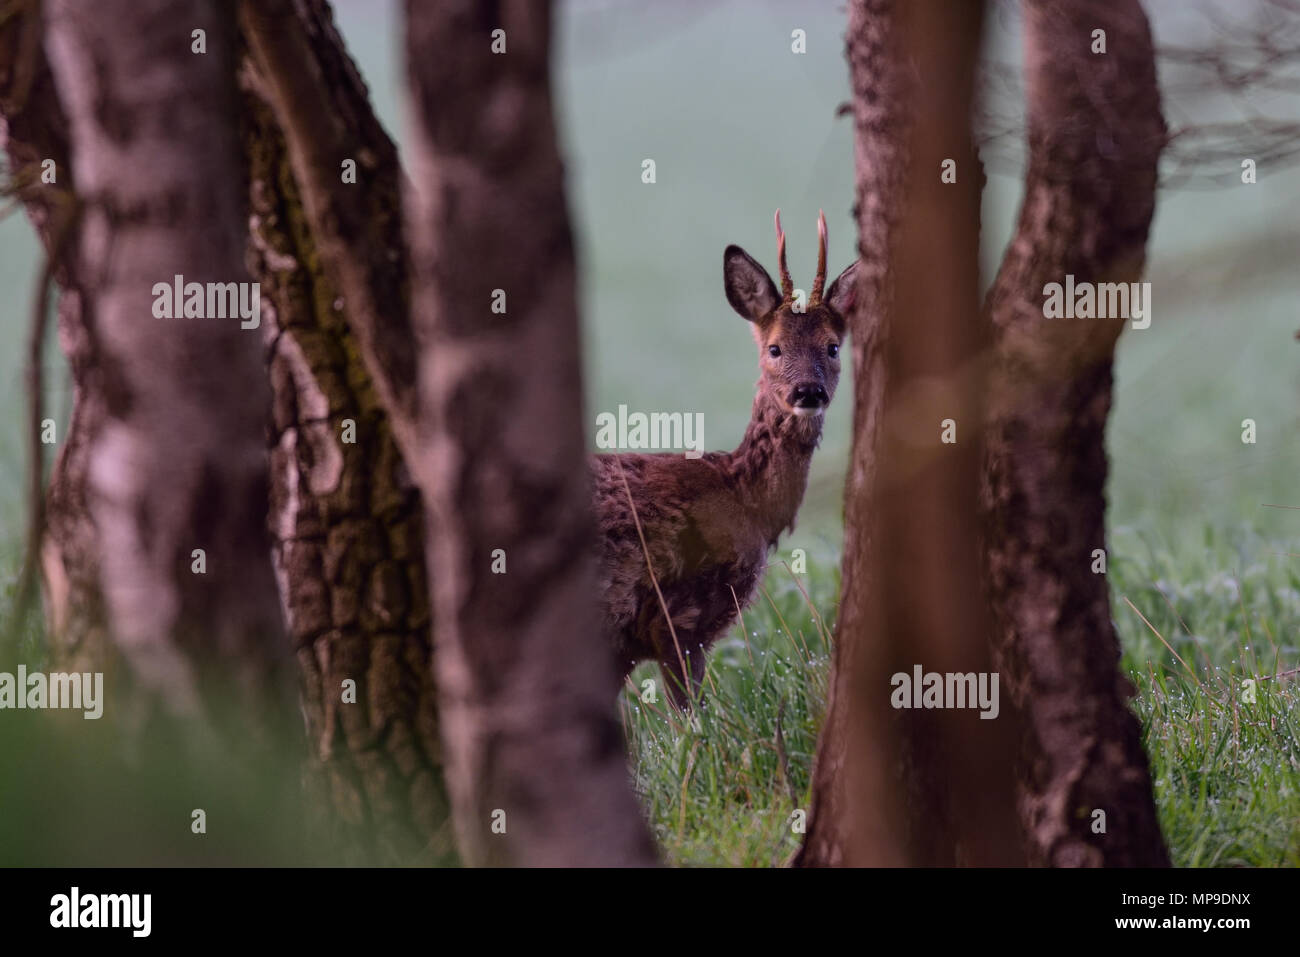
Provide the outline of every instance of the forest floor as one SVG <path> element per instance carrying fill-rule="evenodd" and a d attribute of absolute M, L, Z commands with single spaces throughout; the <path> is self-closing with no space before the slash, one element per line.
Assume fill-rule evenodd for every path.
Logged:
<path fill-rule="evenodd" d="M 1296 638 L 1300 609 L 1300 559 L 1247 527 L 1225 534 L 1206 527 L 1201 548 L 1172 549 L 1125 528 L 1112 529 L 1109 573 L 1114 620 L 1124 649 L 1123 667 L 1138 690 L 1133 705 L 1142 722 L 1163 830 L 1176 866 L 1298 866 L 1300 857 L 1300 674 L 1284 675 L 1300 665 Z M 688 721 L 663 702 L 644 703 L 641 682 L 658 677 L 657 665 L 642 665 L 620 703 L 638 789 L 663 852 L 673 865 L 780 866 L 798 848 L 794 808 L 807 808 L 816 737 L 824 715 L 829 662 L 827 632 L 833 627 L 839 583 L 837 564 L 810 562 L 806 574 L 796 575 L 783 563 L 770 566 L 763 589 L 739 626 L 713 649 L 705 682 L 704 706 Z"/>

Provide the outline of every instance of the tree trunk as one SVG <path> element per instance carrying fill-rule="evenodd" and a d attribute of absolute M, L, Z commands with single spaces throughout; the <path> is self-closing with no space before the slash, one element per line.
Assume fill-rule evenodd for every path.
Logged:
<path fill-rule="evenodd" d="M 70 126 L 74 175 L 84 200 L 78 270 L 94 360 L 104 378 L 104 414 L 88 443 L 86 500 L 100 540 L 99 570 L 111 631 L 135 678 L 176 714 L 199 714 L 214 704 L 208 692 L 238 690 L 249 710 L 280 709 L 285 646 L 265 531 L 267 461 L 263 440 L 267 395 L 256 334 L 237 319 L 156 318 L 156 283 L 247 282 L 236 128 L 233 21 L 213 4 L 187 4 L 166 0 L 108 0 L 91 6 L 56 0 L 47 6 L 46 50 Z M 192 30 L 205 30 L 207 53 L 190 52 Z"/>
<path fill-rule="evenodd" d="M 302 671 L 309 731 L 336 813 L 359 844 L 373 838 L 380 861 L 445 862 L 453 855 L 433 672 L 423 510 L 408 467 L 416 448 L 416 348 L 409 317 L 408 256 L 402 229 L 401 170 L 395 146 L 373 114 L 360 73 L 352 63 L 325 0 L 261 0 L 239 6 L 249 52 L 245 73 L 255 131 L 247 141 L 253 174 L 253 258 L 269 278 L 281 336 L 272 347 L 271 376 L 275 399 L 272 517 L 277 566 Z M 357 682 L 356 704 L 342 702 L 340 685 L 350 677 Z M 355 440 L 343 438 L 350 419 Z"/>
<path fill-rule="evenodd" d="M 433 864 L 450 860 L 449 812 L 442 784 L 420 504 L 343 316 L 351 316 L 325 277 L 274 120 L 252 62 L 241 65 L 241 135 L 250 211 L 247 258 L 261 287 L 272 396 L 270 532 L 282 604 L 301 669 L 303 709 L 312 746 L 313 814 L 348 861 L 359 863 Z M 105 408 L 104 386 L 79 305 L 75 269 L 60 267 L 60 339 L 71 366 L 74 396 L 69 434 L 64 438 L 49 487 L 43 570 L 52 661 L 61 669 L 103 671 L 105 620 L 100 588 L 98 537 L 85 502 L 89 440 Z M 74 192 L 68 157 L 68 127 L 42 47 L 39 9 L 33 8 L 0 28 L 0 113 L 5 121 L 5 145 L 17 192 L 49 253 L 57 237 L 53 218 L 71 208 Z M 56 161 L 57 185 L 42 184 L 40 162 L 47 157 Z M 342 682 L 356 681 L 355 704 L 344 704 Z M 342 441 L 342 428 L 351 419 L 356 441 Z M 334 48 L 325 55 L 347 59 L 333 30 Z M 369 109 L 363 94 L 355 107 Z"/>
<path fill-rule="evenodd" d="M 1157 162 L 1165 138 L 1149 28 L 1137 0 L 1026 0 L 1025 11 L 1029 159 L 1026 190 L 1016 232 L 986 306 L 995 329 L 996 363 L 990 392 L 984 490 L 989 592 L 997 622 L 995 646 L 1007 684 L 1024 714 L 1027 741 L 1020 804 L 1031 863 L 1061 866 L 1167 866 L 1138 720 L 1126 705 L 1133 689 L 1119 670 L 1120 648 L 1112 623 L 1106 574 L 1094 572 L 1095 550 L 1105 548 L 1105 426 L 1111 400 L 1113 352 L 1123 319 L 1044 318 L 1045 285 L 1074 276 L 1078 282 L 1130 282 L 1140 279 L 1154 206 Z M 1105 30 L 1106 53 L 1092 53 L 1096 30 Z"/>
<path fill-rule="evenodd" d="M 909 101 L 913 111 L 902 194 L 907 210 L 895 233 L 888 263 L 895 285 L 892 332 L 885 346 L 884 428 L 875 496 L 874 580 L 880 588 L 872 598 L 882 608 L 883 631 L 840 639 L 882 643 L 891 655 L 891 673 L 914 679 L 914 665 L 929 674 L 975 676 L 989 696 L 977 701 L 945 700 L 941 709 L 895 709 L 895 723 L 902 742 L 907 784 L 906 829 L 909 862 L 921 865 L 1008 865 L 1023 863 L 1014 804 L 1016 715 L 993 682 L 988 614 L 981 588 L 978 500 L 982 443 L 982 404 L 988 335 L 979 313 L 979 223 L 983 177 L 971 135 L 973 87 L 982 23 L 982 4 L 973 1 L 955 8 L 943 0 L 913 0 L 900 9 L 900 46 L 914 70 Z M 858 689 L 865 696 L 885 696 L 891 686 L 876 682 Z M 859 842 L 853 858 L 873 861 L 874 849 Z M 952 161 L 955 183 L 943 180 L 944 163 Z M 861 809 L 873 799 L 866 791 L 855 804 Z"/>
<path fill-rule="evenodd" d="M 904 68 L 896 47 L 895 0 L 850 0 L 846 47 L 853 93 L 856 201 L 859 255 L 858 292 L 849 321 L 854 371 L 853 437 L 845 493 L 845 536 L 840 607 L 833 653 L 827 716 L 818 742 L 807 834 L 792 862 L 797 866 L 835 866 L 846 864 L 847 824 L 857 817 L 859 838 L 876 849 L 875 860 L 882 864 L 903 864 L 906 855 L 900 836 L 903 811 L 893 784 L 900 755 L 889 729 L 891 721 L 887 695 L 860 697 L 856 685 L 862 676 L 874 674 L 888 683 L 888 665 L 878 644 L 867 639 L 880 629 L 881 620 L 871 596 L 876 587 L 872 551 L 876 517 L 871 496 L 877 480 L 883 401 L 887 377 L 885 350 L 892 324 L 892 292 L 887 266 L 892 234 L 899 217 L 907 131 Z M 855 803 L 862 788 L 876 795 L 874 823 L 857 816 Z"/>
<path fill-rule="evenodd" d="M 413 186 L 407 204 L 412 247 L 414 316 L 420 342 L 421 448 L 416 470 L 428 510 L 437 671 L 453 811 L 462 854 L 472 864 L 571 865 L 652 863 L 652 844 L 633 797 L 612 692 L 618 682 L 611 650 L 601 641 L 596 602 L 594 530 L 585 452 L 574 256 L 549 85 L 550 3 L 489 4 L 457 0 L 440 4 L 407 3 L 407 58 L 412 101 Z M 495 29 L 504 30 L 505 53 L 491 52 Z"/>
<path fill-rule="evenodd" d="M 242 0 L 239 13 L 252 58 L 263 78 L 263 95 L 275 111 L 319 258 L 346 307 L 348 321 L 397 441 L 407 461 L 414 461 L 418 449 L 414 434 L 417 416 L 416 345 L 410 324 L 407 249 L 402 237 L 401 171 L 396 148 L 375 118 L 363 83 L 334 26 L 327 0 Z"/>
<path fill-rule="evenodd" d="M 986 333 L 978 315 L 979 204 L 984 179 L 972 143 L 970 123 L 973 83 L 982 22 L 982 4 L 965 4 L 957 12 L 933 0 L 918 0 L 897 8 L 857 11 L 853 42 L 889 42 L 907 66 L 906 80 L 899 76 L 899 60 L 855 58 L 855 87 L 906 101 L 912 122 L 891 126 L 894 141 L 882 145 L 883 131 L 865 143 L 878 150 L 865 166 L 880 176 L 885 163 L 899 164 L 889 190 L 907 211 L 895 227 L 878 219 L 862 237 L 863 253 L 883 265 L 894 291 L 877 294 L 888 332 L 875 340 L 877 364 L 860 383 L 859 399 L 869 418 L 857 427 L 882 425 L 854 451 L 840 617 L 837 626 L 837 670 L 837 694 L 826 727 L 851 749 L 831 801 L 820 804 L 800 864 L 1012 864 L 1023 861 L 1013 808 L 1015 719 L 999 698 L 930 710 L 890 708 L 894 674 L 914 681 L 914 665 L 926 673 L 969 675 L 991 687 L 988 621 L 980 586 L 977 504 L 981 441 L 981 398 Z M 955 161 L 955 182 L 941 179 L 944 162 Z M 877 77 L 867 84 L 857 67 L 873 70 Z M 820 777 L 819 798 L 835 783 Z M 945 422 L 957 431 L 945 442 Z"/>
<path fill-rule="evenodd" d="M 250 59 L 240 70 L 244 89 L 242 134 L 249 184 L 249 261 L 262 289 L 272 400 L 270 527 L 274 562 L 292 644 L 298 658 L 314 782 L 320 789 L 312 810 L 331 811 L 322 822 L 350 863 L 442 865 L 454 859 L 448 802 L 443 785 L 420 501 L 348 324 L 351 302 L 341 300 L 324 270 L 273 112 L 260 93 L 266 86 Z M 344 695 L 349 679 L 356 693 Z"/>

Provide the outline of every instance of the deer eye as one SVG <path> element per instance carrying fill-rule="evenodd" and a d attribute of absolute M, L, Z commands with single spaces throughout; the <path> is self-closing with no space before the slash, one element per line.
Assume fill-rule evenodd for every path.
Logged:
<path fill-rule="evenodd" d="M 774 345 L 769 346 L 769 355 L 774 358 L 780 357 L 781 353 L 781 349 L 778 345 L 772 344 Z"/>
<path fill-rule="evenodd" d="M 833 358 L 838 356 L 839 350 L 839 345 L 834 343 L 830 343 L 828 347 L 828 355 Z"/>

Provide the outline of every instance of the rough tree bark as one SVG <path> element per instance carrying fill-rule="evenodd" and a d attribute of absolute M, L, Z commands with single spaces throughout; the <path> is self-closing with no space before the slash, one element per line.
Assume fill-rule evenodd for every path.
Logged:
<path fill-rule="evenodd" d="M 89 7 L 66 0 L 46 4 L 46 51 L 68 117 L 74 174 L 83 205 L 77 267 L 89 348 L 102 379 L 103 413 L 88 441 L 86 503 L 98 534 L 98 571 L 113 639 L 135 678 L 176 714 L 207 712 L 209 688 L 237 689 L 254 715 L 283 708 L 285 645 L 266 536 L 267 459 L 263 441 L 268 398 L 256 331 L 241 329 L 239 320 L 154 318 L 153 285 L 181 274 L 187 282 L 246 282 L 236 111 L 233 18 L 213 3 L 186 4 L 169 0 L 107 0 Z M 189 37 L 196 28 L 206 31 L 207 54 L 191 54 Z M 205 550 L 206 573 L 194 574 L 193 549 Z"/>
<path fill-rule="evenodd" d="M 416 347 L 410 325 L 407 251 L 402 228 L 402 172 L 395 146 L 374 116 L 361 75 L 350 59 L 325 0 L 261 0 L 240 5 L 241 24 L 248 42 L 251 89 L 276 119 L 260 118 L 261 133 L 249 141 L 250 162 L 265 169 L 262 187 L 254 181 L 252 237 L 272 255 L 253 257 L 272 276 L 280 323 L 289 335 L 273 346 L 272 387 L 276 391 L 272 515 L 278 567 L 303 675 L 309 728 L 316 756 L 324 765 L 336 814 L 361 838 L 374 828 L 382 860 L 447 861 L 452 852 L 432 661 L 422 509 L 407 466 L 416 450 Z M 358 705 L 340 704 L 340 683 L 349 676 L 358 681 Z M 342 443 L 340 429 L 345 418 L 355 419 L 356 444 Z"/>
<path fill-rule="evenodd" d="M 877 585 L 871 581 L 875 515 L 870 497 L 877 480 L 886 371 L 884 350 L 890 334 L 892 290 L 887 267 L 892 234 L 899 217 L 907 120 L 903 66 L 896 46 L 895 0 L 850 0 L 847 30 L 847 51 L 853 95 L 855 146 L 855 217 L 858 223 L 859 286 L 850 326 L 854 388 L 853 435 L 845 494 L 845 544 L 842 565 L 842 591 L 834 645 L 827 714 L 820 737 L 813 775 L 810 813 L 804 843 L 791 862 L 797 866 L 834 866 L 846 864 L 847 824 L 854 817 L 857 792 L 864 787 L 878 796 L 876 823 L 859 822 L 858 838 L 875 846 L 880 864 L 903 864 L 906 858 L 901 833 L 903 810 L 892 783 L 900 756 L 894 738 L 886 732 L 891 722 L 887 696 L 860 699 L 855 683 L 863 673 L 887 676 L 887 663 L 869 636 L 880 632 L 876 605 L 869 599 Z M 878 748 L 863 747 L 864 739 L 882 743 Z"/>
<path fill-rule="evenodd" d="M 273 108 L 286 141 L 288 156 L 321 262 L 347 307 L 348 321 L 406 461 L 413 461 L 418 451 L 414 435 L 417 417 L 416 347 L 408 307 L 408 252 L 402 236 L 401 169 L 396 148 L 373 115 L 361 76 L 349 58 L 324 0 L 243 0 L 239 14 L 253 60 L 264 80 L 265 96 Z M 348 183 L 342 175 L 345 161 L 354 162 L 355 179 Z"/>
<path fill-rule="evenodd" d="M 991 381 L 984 491 L 989 592 L 997 621 L 995 646 L 1006 681 L 1024 715 L 1027 741 L 1020 804 L 1031 863 L 1067 866 L 1167 866 L 1138 720 L 1126 705 L 1133 688 L 1119 670 L 1120 648 L 1112 623 L 1106 575 L 1093 573 L 1094 549 L 1105 548 L 1105 427 L 1111 401 L 1113 352 L 1123 319 L 1044 319 L 1044 286 L 1073 274 L 1079 282 L 1132 282 L 1141 276 L 1154 205 L 1158 159 L 1165 137 L 1150 31 L 1138 0 L 1028 0 L 1024 5 L 1029 166 L 1017 229 L 985 307 L 995 328 L 996 365 Z M 1106 53 L 1092 53 L 1094 30 L 1105 30 Z M 1096 810 L 1105 811 L 1105 833 L 1093 833 Z"/>
<path fill-rule="evenodd" d="M 270 359 L 275 412 L 271 515 L 279 578 L 302 671 L 307 720 L 315 757 L 324 769 L 332 806 L 355 847 L 373 839 L 379 861 L 446 862 L 453 855 L 433 673 L 423 513 L 408 466 L 415 447 L 416 349 L 409 318 L 408 256 L 402 228 L 402 173 L 396 148 L 374 115 L 363 80 L 347 53 L 326 1 L 241 3 L 241 23 L 250 51 L 245 71 L 255 134 L 245 142 L 253 172 L 251 232 L 255 268 L 270 281 L 278 329 Z M 357 705 L 341 704 L 340 685 L 346 677 L 357 680 Z M 341 441 L 344 419 L 355 420 L 355 444 Z"/>
<path fill-rule="evenodd" d="M 581 376 L 574 257 L 549 83 L 550 3 L 496 4 L 451 0 L 439 4 L 407 3 L 407 61 L 412 100 L 413 187 L 408 200 L 415 326 L 420 340 L 421 448 L 416 470 L 428 511 L 437 670 L 452 809 L 462 853 L 471 864 L 641 864 L 653 861 L 651 841 L 633 797 L 611 691 L 618 681 L 612 656 L 599 639 L 590 491 L 582 429 Z M 505 53 L 491 52 L 495 29 L 504 30 Z M 504 313 L 493 313 L 494 289 L 506 295 Z"/>
<path fill-rule="evenodd" d="M 249 262 L 264 296 L 264 327 L 272 394 L 270 527 L 274 560 L 290 638 L 298 659 L 313 771 L 323 792 L 310 808 L 334 811 L 321 820 L 349 861 L 388 864 L 447 864 L 454 856 L 449 807 L 442 780 L 441 751 L 433 674 L 422 506 L 347 322 L 351 303 L 338 296 L 322 265 L 285 149 L 284 136 L 262 94 L 266 84 L 248 59 L 240 71 L 244 89 L 242 134 L 249 186 Z M 343 682 L 355 681 L 355 703 L 343 701 Z"/>

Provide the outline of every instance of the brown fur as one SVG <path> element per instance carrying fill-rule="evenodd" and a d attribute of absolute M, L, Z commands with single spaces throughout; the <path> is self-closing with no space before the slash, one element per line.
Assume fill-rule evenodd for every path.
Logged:
<path fill-rule="evenodd" d="M 735 452 L 710 452 L 695 460 L 680 454 L 613 454 L 593 456 L 594 500 L 601 540 L 600 586 L 603 600 L 605 634 L 627 672 L 646 658 L 660 662 L 672 700 L 680 704 L 697 693 L 708 647 L 735 622 L 739 611 L 753 600 L 769 552 L 785 529 L 792 529 L 806 487 L 812 452 L 820 441 L 824 413 L 837 385 L 841 362 L 829 353 L 843 342 L 846 314 L 854 293 L 853 265 L 832 284 L 823 301 L 810 301 L 803 314 L 793 311 L 790 285 L 782 260 L 783 298 L 765 271 L 738 247 L 731 246 L 723 257 L 726 292 L 733 307 L 751 322 L 759 347 L 761 375 L 748 429 Z M 796 415 L 794 406 L 815 393 L 821 409 L 816 415 Z M 663 600 L 662 606 L 647 568 L 647 550 Z M 665 604 L 671 616 L 676 645 L 662 610 Z M 773 344 L 781 350 L 777 358 L 768 353 Z M 636 527 L 638 518 L 646 549 Z"/>

